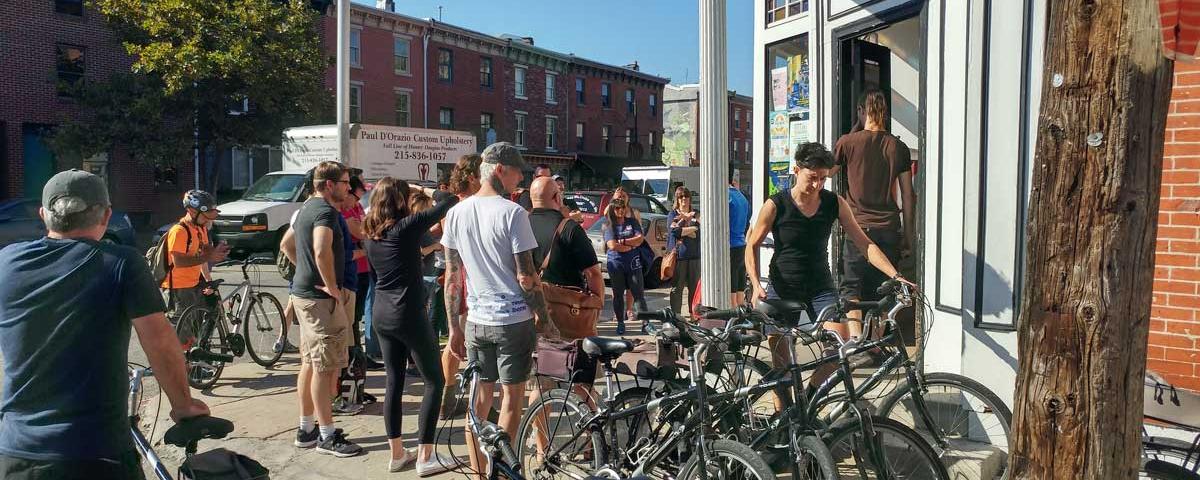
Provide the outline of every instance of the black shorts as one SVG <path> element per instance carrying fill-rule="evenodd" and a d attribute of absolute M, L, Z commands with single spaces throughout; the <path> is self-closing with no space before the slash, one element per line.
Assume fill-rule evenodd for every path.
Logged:
<path fill-rule="evenodd" d="M 870 264 L 866 257 L 848 238 L 843 244 L 843 277 L 840 287 L 841 297 L 867 301 L 871 301 L 879 299 L 876 291 L 881 284 L 888 279 L 886 275 Z M 876 244 L 894 265 L 898 264 L 901 234 L 897 231 L 888 229 L 863 229 L 869 239 Z"/>
<path fill-rule="evenodd" d="M 741 293 L 746 289 L 747 283 L 747 274 L 745 266 L 745 246 L 739 247 L 730 247 L 730 269 L 731 279 L 730 284 L 732 293 Z"/>
<path fill-rule="evenodd" d="M 139 455 L 134 449 L 112 459 L 74 460 L 32 460 L 0 454 L 0 478 L 17 480 L 24 479 L 87 479 L 138 480 L 144 479 Z"/>

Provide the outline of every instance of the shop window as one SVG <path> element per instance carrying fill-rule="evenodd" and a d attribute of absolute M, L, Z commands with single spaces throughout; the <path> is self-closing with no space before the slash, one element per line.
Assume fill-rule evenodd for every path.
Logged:
<path fill-rule="evenodd" d="M 809 0 L 766 0 L 767 22 L 769 24 L 808 12 L 809 8 Z"/>
<path fill-rule="evenodd" d="M 811 113 L 809 45 L 807 35 L 800 35 L 767 46 L 767 62 L 768 70 L 766 90 L 769 96 L 765 113 L 768 135 L 765 159 L 757 159 L 753 161 L 766 161 L 768 168 L 764 169 L 768 177 L 760 184 L 766 186 L 768 195 L 791 187 L 789 171 L 795 146 L 812 140 L 810 117 Z M 751 152 L 747 144 L 746 152 Z"/>

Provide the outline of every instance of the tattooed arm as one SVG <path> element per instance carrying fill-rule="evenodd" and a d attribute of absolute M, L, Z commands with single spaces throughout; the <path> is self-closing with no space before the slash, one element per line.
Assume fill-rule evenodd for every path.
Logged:
<path fill-rule="evenodd" d="M 560 338 L 561 335 L 549 316 L 547 306 L 541 286 L 539 273 L 534 263 L 532 249 L 515 255 L 518 279 L 526 303 L 536 316 L 541 327 L 541 333 L 554 338 Z"/>
<path fill-rule="evenodd" d="M 461 360 L 465 358 L 465 335 L 463 321 L 466 312 L 464 310 L 465 286 L 463 274 L 463 262 L 457 251 L 449 248 L 445 248 L 446 267 L 445 280 L 445 301 L 448 314 L 448 321 L 450 332 L 449 347 L 452 353 Z"/>

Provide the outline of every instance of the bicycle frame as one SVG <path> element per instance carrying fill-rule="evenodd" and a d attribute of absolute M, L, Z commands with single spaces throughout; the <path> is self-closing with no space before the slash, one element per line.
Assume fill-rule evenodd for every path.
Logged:
<path fill-rule="evenodd" d="M 172 480 L 170 473 L 154 450 L 150 442 L 142 433 L 138 427 L 140 421 L 138 397 L 141 391 L 143 377 L 153 376 L 153 371 L 149 368 L 144 369 L 132 369 L 131 373 L 128 402 L 129 410 L 130 430 L 136 447 L 144 458 L 151 466 L 158 477 L 162 480 Z"/>
<path fill-rule="evenodd" d="M 469 389 L 469 404 L 467 410 L 467 426 L 480 446 L 479 450 L 487 460 L 488 467 L 487 478 L 491 480 L 499 479 L 499 474 L 503 473 L 509 480 L 525 480 L 520 473 L 521 465 L 515 461 L 511 466 L 504 458 L 503 449 L 507 447 L 511 451 L 506 434 L 497 426 L 489 422 L 481 422 L 476 414 L 475 407 L 478 393 L 477 389 L 479 370 L 478 364 L 472 362 L 467 365 L 461 375 L 464 381 L 468 375 L 471 379 Z"/>

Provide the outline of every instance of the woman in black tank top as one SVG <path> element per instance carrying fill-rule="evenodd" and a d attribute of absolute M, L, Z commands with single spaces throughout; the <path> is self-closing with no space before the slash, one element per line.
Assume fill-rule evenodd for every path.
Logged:
<path fill-rule="evenodd" d="M 837 294 L 828 262 L 828 246 L 834 222 L 839 220 L 849 239 L 862 251 L 866 252 L 869 263 L 891 278 L 901 278 L 882 250 L 873 244 L 860 227 L 846 201 L 823 187 L 834 163 L 832 155 L 822 144 L 813 142 L 800 145 L 795 156 L 796 165 L 792 168 L 797 182 L 790 190 L 778 192 L 764 203 L 748 239 L 746 263 L 755 299 L 779 298 L 804 302 L 810 306 L 810 315 L 816 315 L 825 307 L 837 301 Z M 759 264 L 757 252 L 768 232 L 773 234 L 775 251 L 769 266 L 770 287 L 764 288 L 759 279 Z M 846 338 L 845 326 L 839 323 L 824 326 L 837 332 Z"/>

